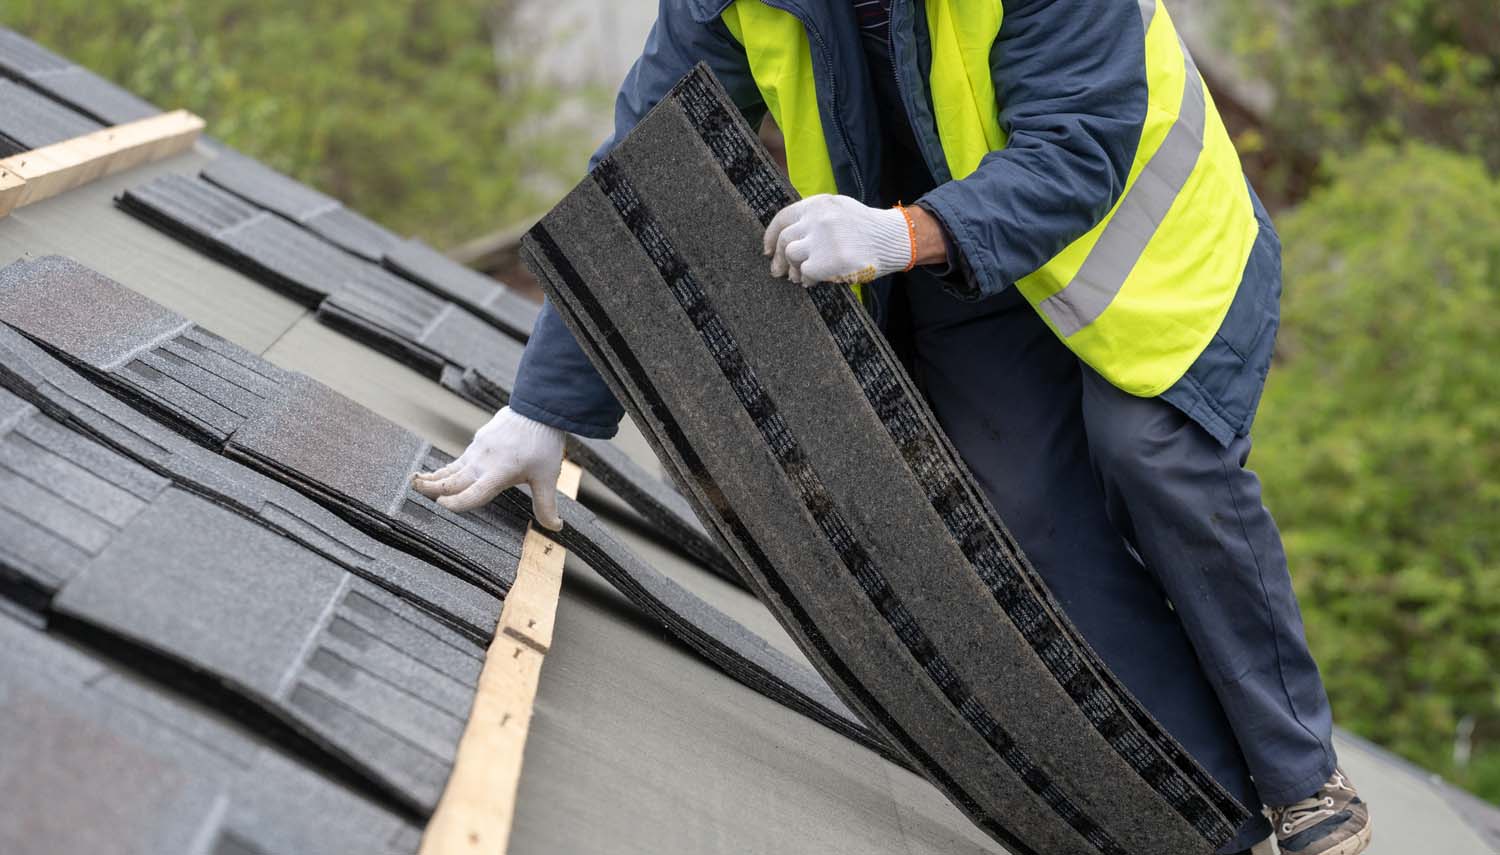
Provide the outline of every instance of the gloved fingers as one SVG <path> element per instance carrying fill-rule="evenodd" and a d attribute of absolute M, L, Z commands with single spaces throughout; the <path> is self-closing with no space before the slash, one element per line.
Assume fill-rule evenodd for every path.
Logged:
<path fill-rule="evenodd" d="M 773 276 L 784 277 L 788 275 L 790 268 L 795 267 L 798 262 L 787 255 L 787 248 L 793 243 L 805 241 L 808 228 L 805 222 L 799 221 L 782 230 L 777 239 L 772 258 L 771 271 Z"/>
<path fill-rule="evenodd" d="M 790 268 L 800 268 L 809 260 L 816 245 L 811 238 L 802 237 L 787 244 L 784 249 L 783 254 Z"/>
<path fill-rule="evenodd" d="M 460 471 L 462 458 L 455 460 L 433 472 L 418 472 L 413 477 L 413 484 L 431 483 L 442 480 Z"/>
<path fill-rule="evenodd" d="M 487 477 L 476 480 L 460 493 L 439 496 L 437 503 L 448 510 L 458 513 L 467 512 L 487 504 L 511 484 L 506 483 L 505 479 L 496 477 Z"/>
<path fill-rule="evenodd" d="M 763 239 L 763 254 L 770 257 L 775 250 L 779 236 L 786 228 L 799 220 L 807 200 L 803 200 L 787 206 L 777 213 L 767 227 Z"/>
<path fill-rule="evenodd" d="M 435 499 L 460 493 L 467 489 L 478 480 L 476 475 L 469 469 L 461 469 L 445 477 L 413 483 L 413 489 L 425 496 Z"/>
<path fill-rule="evenodd" d="M 556 476 L 549 480 L 545 478 L 533 478 L 528 482 L 532 493 L 533 515 L 543 527 L 555 532 L 562 528 L 563 522 L 557 510 Z"/>

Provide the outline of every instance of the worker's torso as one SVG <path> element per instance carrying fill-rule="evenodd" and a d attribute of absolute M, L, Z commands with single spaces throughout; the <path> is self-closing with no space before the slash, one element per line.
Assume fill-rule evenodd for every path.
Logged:
<path fill-rule="evenodd" d="M 1069 348 L 1119 387 L 1137 395 L 1162 395 L 1200 418 L 1218 436 L 1247 429 L 1264 373 L 1269 356 L 1268 326 L 1273 334 L 1280 274 L 1265 259 L 1275 240 L 1208 94 L 1164 8 L 1142 0 L 1141 19 L 1151 100 L 1125 191 L 1104 220 L 1016 286 Z M 746 52 L 754 77 L 785 136 L 792 181 L 802 194 L 841 193 L 875 205 L 911 200 L 935 184 L 968 175 L 987 154 L 1006 145 L 993 83 L 992 48 L 1005 14 L 999 0 L 891 0 L 884 53 L 889 70 L 871 67 L 871 47 L 853 3 L 798 0 L 742 0 L 712 4 Z M 1257 344 L 1257 354 L 1233 353 L 1247 364 L 1241 379 L 1187 377 L 1198 362 L 1223 363 L 1213 351 L 1235 340 Z M 870 300 L 879 316 L 886 314 L 892 282 L 874 285 Z"/>

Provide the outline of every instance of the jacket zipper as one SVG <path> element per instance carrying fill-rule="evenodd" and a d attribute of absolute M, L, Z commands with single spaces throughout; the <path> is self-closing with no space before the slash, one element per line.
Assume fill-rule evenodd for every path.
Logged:
<path fill-rule="evenodd" d="M 851 146 L 838 104 L 838 89 L 831 54 L 824 39 L 810 21 L 803 19 L 804 25 L 817 43 L 827 72 L 835 121 L 841 142 L 851 166 L 860 201 L 868 203 L 868 197 L 861 170 Z M 794 14 L 793 10 L 785 9 Z"/>

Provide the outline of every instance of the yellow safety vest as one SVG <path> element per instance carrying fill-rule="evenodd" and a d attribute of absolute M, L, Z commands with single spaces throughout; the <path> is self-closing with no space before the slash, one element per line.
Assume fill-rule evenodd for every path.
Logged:
<path fill-rule="evenodd" d="M 1234 297 L 1259 228 L 1237 154 L 1200 75 L 1159 0 L 1139 0 L 1145 31 L 1148 110 L 1125 188 L 1108 216 L 1016 285 L 1069 349 L 1122 390 L 1140 396 L 1156 396 L 1180 379 L 1217 332 Z M 1001 0 L 924 0 L 932 52 L 929 81 L 938 133 L 951 176 L 958 181 L 975 171 L 985 156 L 1006 146 L 989 58 L 1004 15 Z M 766 105 L 785 136 L 790 180 L 802 196 L 838 192 L 819 111 L 808 34 L 796 16 L 756 0 L 737 0 L 722 12 L 722 21 L 746 50 L 751 72 Z"/>

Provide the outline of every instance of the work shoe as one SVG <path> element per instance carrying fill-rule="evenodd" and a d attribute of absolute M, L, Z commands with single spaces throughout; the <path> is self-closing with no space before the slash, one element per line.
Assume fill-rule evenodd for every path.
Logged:
<path fill-rule="evenodd" d="M 1271 818 L 1281 853 L 1291 855 L 1356 855 L 1365 851 L 1371 841 L 1371 827 L 1368 808 L 1342 770 L 1336 769 L 1330 779 L 1313 795 L 1291 805 L 1271 809 Z"/>

